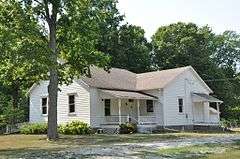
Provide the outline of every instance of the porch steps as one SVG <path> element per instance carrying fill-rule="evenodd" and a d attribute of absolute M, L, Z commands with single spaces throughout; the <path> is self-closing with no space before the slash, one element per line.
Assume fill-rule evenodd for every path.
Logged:
<path fill-rule="evenodd" d="M 102 128 L 104 134 L 119 134 L 119 128 L 115 128 L 106 127 Z"/>

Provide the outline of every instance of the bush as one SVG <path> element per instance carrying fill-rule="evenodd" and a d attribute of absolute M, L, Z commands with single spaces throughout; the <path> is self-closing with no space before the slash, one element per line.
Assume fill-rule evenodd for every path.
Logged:
<path fill-rule="evenodd" d="M 229 128 L 239 127 L 240 125 L 240 120 L 238 119 L 226 119 L 228 120 L 224 119 L 221 119 L 220 124 L 221 126 Z"/>
<path fill-rule="evenodd" d="M 20 133 L 23 134 L 47 134 L 47 124 L 45 123 L 34 123 L 30 124 L 25 124 L 20 127 Z"/>
<path fill-rule="evenodd" d="M 60 125 L 58 128 L 59 133 L 69 135 L 82 135 L 89 134 L 91 133 L 91 129 L 89 125 L 83 122 L 77 121 L 72 121 L 71 123 L 63 124 L 65 125 Z"/>
<path fill-rule="evenodd" d="M 120 134 L 124 134 L 135 133 L 137 132 L 137 125 L 133 123 L 124 123 L 126 124 L 122 124 L 121 123 L 120 128 L 119 132 L 120 130 Z"/>

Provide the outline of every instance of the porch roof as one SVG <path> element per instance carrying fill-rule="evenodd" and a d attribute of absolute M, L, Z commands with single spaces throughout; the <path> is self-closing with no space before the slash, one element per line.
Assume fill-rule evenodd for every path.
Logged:
<path fill-rule="evenodd" d="M 211 102 L 223 103 L 224 102 L 214 97 L 207 94 L 201 93 L 192 93 L 194 103 L 195 102 L 199 102 L 203 101 L 204 103 L 204 101 Z"/>
<path fill-rule="evenodd" d="M 129 91 L 111 90 L 108 90 L 102 89 L 101 92 L 106 93 L 106 94 L 117 98 L 130 99 L 142 99 L 153 100 L 157 100 L 157 97 L 156 97 L 149 95 L 139 92 Z"/>

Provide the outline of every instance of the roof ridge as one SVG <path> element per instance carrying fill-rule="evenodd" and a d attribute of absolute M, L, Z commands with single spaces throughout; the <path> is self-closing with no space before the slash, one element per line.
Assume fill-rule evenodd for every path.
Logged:
<path fill-rule="evenodd" d="M 154 73 L 158 73 L 168 71 L 170 71 L 182 69 L 186 69 L 191 67 L 193 66 L 188 65 L 190 66 L 179 67 L 168 69 L 161 70 L 153 71 L 142 73 L 136 74 L 137 76 L 138 77 L 142 75 Z"/>

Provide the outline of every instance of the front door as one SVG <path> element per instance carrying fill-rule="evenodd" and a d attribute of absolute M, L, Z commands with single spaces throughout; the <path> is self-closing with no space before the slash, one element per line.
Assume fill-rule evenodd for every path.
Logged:
<path fill-rule="evenodd" d="M 136 102 L 136 101 L 132 99 L 129 99 L 128 102 L 128 112 L 129 116 L 131 119 L 130 118 L 131 122 L 135 123 L 136 121 L 137 123 L 137 111 L 136 107 L 137 109 Z"/>

